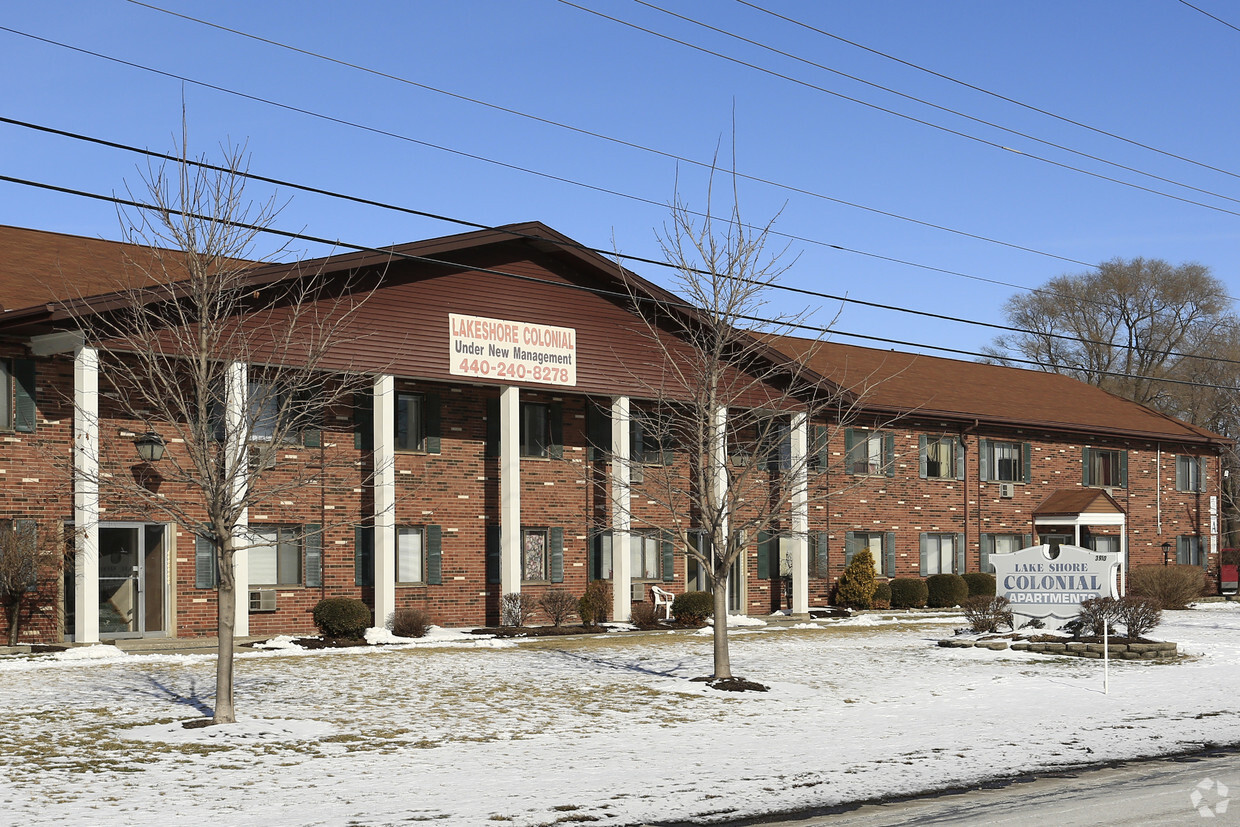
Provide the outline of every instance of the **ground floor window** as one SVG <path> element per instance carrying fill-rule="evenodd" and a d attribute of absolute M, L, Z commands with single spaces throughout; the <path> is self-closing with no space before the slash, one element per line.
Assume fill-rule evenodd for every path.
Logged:
<path fill-rule="evenodd" d="M 1179 535 L 1177 539 L 1177 563 L 1181 565 L 1191 565 L 1204 567 L 1206 563 L 1206 554 L 1200 535 Z"/>
<path fill-rule="evenodd" d="M 425 581 L 425 569 L 424 536 L 423 529 L 416 527 L 400 527 L 397 532 L 397 582 L 403 584 L 417 584 Z"/>
<path fill-rule="evenodd" d="M 251 527 L 250 532 L 254 544 L 248 551 L 248 572 L 250 585 L 302 585 L 302 547 L 300 533 L 294 526 L 278 527 Z"/>
<path fill-rule="evenodd" d="M 924 533 L 921 539 L 921 574 L 925 576 L 953 572 L 953 560 L 956 550 L 956 536 L 951 533 Z"/>
<path fill-rule="evenodd" d="M 845 548 L 845 566 L 849 565 L 857 553 L 863 550 L 868 550 L 873 558 L 875 574 L 883 577 L 891 573 L 885 570 L 885 532 L 854 532 L 846 533 Z"/>
<path fill-rule="evenodd" d="M 661 555 L 660 538 L 656 533 L 650 532 L 634 533 L 630 537 L 631 573 L 632 579 L 660 579 L 660 569 Z"/>
<path fill-rule="evenodd" d="M 522 530 L 522 557 L 523 565 L 522 578 L 526 581 L 544 581 L 548 579 L 548 531 L 544 528 Z"/>

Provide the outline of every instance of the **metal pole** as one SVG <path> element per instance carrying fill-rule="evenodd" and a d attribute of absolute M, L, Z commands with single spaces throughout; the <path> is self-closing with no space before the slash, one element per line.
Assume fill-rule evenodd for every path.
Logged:
<path fill-rule="evenodd" d="M 1105 618 L 1103 621 L 1104 631 L 1103 635 L 1104 639 L 1104 695 L 1109 695 L 1109 625 Z"/>

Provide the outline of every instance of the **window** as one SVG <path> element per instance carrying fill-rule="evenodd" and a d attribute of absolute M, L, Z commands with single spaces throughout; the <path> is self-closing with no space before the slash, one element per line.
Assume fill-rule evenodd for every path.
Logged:
<path fill-rule="evenodd" d="M 707 570 L 708 564 L 702 562 L 696 557 L 686 554 L 686 591 L 707 591 L 709 580 Z M 711 552 L 711 541 L 709 535 L 704 531 L 694 531 L 690 536 L 694 548 L 704 559 L 709 560 L 713 559 Z"/>
<path fill-rule="evenodd" d="M 590 578 L 594 580 L 612 580 L 613 565 L 612 556 L 612 535 L 610 531 L 598 531 L 593 538 L 591 569 Z"/>
<path fill-rule="evenodd" d="M 658 535 L 652 532 L 634 532 L 630 537 L 631 575 L 632 579 L 643 579 L 648 580 L 660 578 L 661 547 Z"/>
<path fill-rule="evenodd" d="M 1086 447 L 1083 451 L 1083 484 L 1087 486 L 1102 487 L 1126 487 L 1127 458 L 1126 451 L 1097 449 Z"/>
<path fill-rule="evenodd" d="M 887 432 L 846 429 L 846 460 L 849 473 L 855 475 L 883 475 L 892 476 L 894 471 L 894 438 Z"/>
<path fill-rule="evenodd" d="M 1199 492 L 1204 490 L 1205 470 L 1206 459 L 1202 457 L 1197 457 L 1186 455 L 1176 455 L 1176 491 Z"/>
<path fill-rule="evenodd" d="M 891 574 L 884 571 L 885 558 L 884 551 L 885 534 L 881 532 L 847 532 L 845 543 L 845 566 L 851 563 L 855 554 L 864 549 L 869 551 L 874 562 L 875 574 L 882 576 Z"/>
<path fill-rule="evenodd" d="M 423 529 L 415 527 L 399 527 L 397 531 L 396 566 L 396 579 L 398 583 L 420 583 L 425 582 L 425 570 L 424 541 Z"/>
<path fill-rule="evenodd" d="M 994 553 L 1013 553 L 1025 547 L 1028 542 L 1025 535 L 1019 534 L 997 534 L 992 536 L 994 537 Z"/>
<path fill-rule="evenodd" d="M 828 532 L 818 532 L 812 531 L 808 533 L 809 547 L 809 577 L 815 579 L 827 579 L 830 575 L 829 540 Z"/>
<path fill-rule="evenodd" d="M 949 533 L 927 533 L 922 535 L 921 542 L 921 574 L 924 576 L 943 573 L 953 573 L 953 560 L 956 550 L 956 535 Z"/>
<path fill-rule="evenodd" d="M 954 437 L 941 436 L 937 437 L 921 435 L 920 446 L 921 477 L 932 479 L 956 479 L 961 477 L 962 468 L 958 468 L 958 463 L 962 456 L 958 440 Z"/>
<path fill-rule="evenodd" d="M 653 419 L 637 415 L 630 420 L 630 451 L 633 462 L 650 465 L 667 465 L 671 463 L 670 450 L 665 449 L 662 436 L 658 431 L 657 423 Z"/>
<path fill-rule="evenodd" d="M 1205 567 L 1207 559 L 1201 536 L 1196 535 L 1179 535 L 1177 539 L 1177 564 L 1184 565 L 1191 565 Z"/>
<path fill-rule="evenodd" d="M 279 430 L 279 421 L 284 396 L 270 385 L 252 380 L 248 385 L 248 418 L 251 424 L 250 437 L 251 441 L 272 442 Z"/>
<path fill-rule="evenodd" d="M 527 581 L 544 581 L 548 579 L 548 533 L 546 529 L 522 529 L 522 580 Z"/>
<path fill-rule="evenodd" d="M 1033 545 L 1033 539 L 1031 534 L 1004 534 L 982 533 L 980 537 L 979 548 L 979 571 L 987 573 L 991 572 L 990 555 L 996 553 L 1005 554 L 1014 552 Z"/>
<path fill-rule="evenodd" d="M 248 562 L 249 581 L 251 585 L 302 585 L 302 544 L 299 530 L 292 527 L 250 527 L 252 545 L 248 553 Z"/>
<path fill-rule="evenodd" d="M 1092 535 L 1088 544 L 1090 548 L 1098 552 L 1117 553 L 1120 551 L 1120 537 L 1113 535 Z"/>
<path fill-rule="evenodd" d="M 522 457 L 549 457 L 552 443 L 550 406 L 542 403 L 522 403 L 521 408 L 520 453 Z"/>
<path fill-rule="evenodd" d="M 420 394 L 398 393 L 396 397 L 396 426 L 395 449 L 406 451 L 424 451 L 425 447 L 424 399 Z"/>
<path fill-rule="evenodd" d="M 981 440 L 979 446 L 981 479 L 1002 482 L 1029 482 L 1030 447 L 1028 443 Z"/>

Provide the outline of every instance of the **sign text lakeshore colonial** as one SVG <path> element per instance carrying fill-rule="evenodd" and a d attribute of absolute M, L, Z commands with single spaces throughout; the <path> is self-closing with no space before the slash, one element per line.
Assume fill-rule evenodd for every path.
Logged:
<path fill-rule="evenodd" d="M 1065 621 L 1075 616 L 1080 603 L 1087 599 L 1118 596 L 1117 572 L 1120 566 L 1120 554 L 1116 552 L 1103 552 L 1071 545 L 1039 545 L 1004 554 L 992 554 L 989 559 L 995 570 L 997 595 L 1007 598 L 1014 614 L 1029 618 L 1056 618 Z"/>

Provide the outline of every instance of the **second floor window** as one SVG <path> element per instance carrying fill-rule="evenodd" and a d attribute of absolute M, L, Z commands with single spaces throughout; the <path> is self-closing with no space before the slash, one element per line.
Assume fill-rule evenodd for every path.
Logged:
<path fill-rule="evenodd" d="M 1205 469 L 1205 458 L 1186 455 L 1176 455 L 1176 491 L 1197 492 L 1204 491 Z"/>
<path fill-rule="evenodd" d="M 549 457 L 552 442 L 551 431 L 550 406 L 542 403 L 522 403 L 521 408 L 520 455 L 526 457 Z"/>
<path fill-rule="evenodd" d="M 921 440 L 921 476 L 930 479 L 956 479 L 962 476 L 962 469 L 959 462 L 962 458 L 959 442 L 957 438 L 944 436 L 939 437 L 922 435 Z"/>
<path fill-rule="evenodd" d="M 1007 482 L 1030 482 L 1030 473 L 1031 448 L 1029 443 L 988 440 L 984 439 L 979 441 L 980 478 L 984 481 Z"/>
<path fill-rule="evenodd" d="M 398 393 L 396 397 L 396 450 L 411 451 L 425 451 L 425 438 L 423 398 L 420 394 Z"/>
<path fill-rule="evenodd" d="M 847 429 L 845 434 L 847 471 L 853 475 L 881 475 L 892 476 L 894 471 L 894 439 L 891 434 L 881 431 L 876 431 Z"/>
<path fill-rule="evenodd" d="M 1083 451 L 1083 484 L 1087 486 L 1102 487 L 1126 487 L 1127 460 L 1126 451 L 1101 449 L 1085 447 Z"/>

